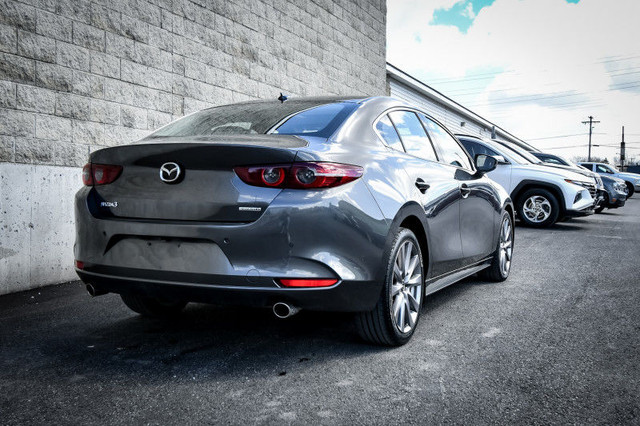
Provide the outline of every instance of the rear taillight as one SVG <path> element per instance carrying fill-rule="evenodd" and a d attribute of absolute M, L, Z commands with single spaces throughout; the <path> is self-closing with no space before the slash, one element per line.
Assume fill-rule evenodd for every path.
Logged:
<path fill-rule="evenodd" d="M 122 171 L 123 167 L 118 165 L 108 165 L 87 163 L 83 168 L 82 175 L 83 183 L 88 186 L 97 185 L 102 185 L 111 183 L 117 179 Z"/>
<path fill-rule="evenodd" d="M 363 169 L 358 166 L 334 163 L 318 162 L 314 163 L 296 163 L 289 165 L 247 166 L 233 168 L 235 172 L 246 184 L 255 186 L 300 189 L 328 188 L 342 185 L 357 179 L 363 175 Z"/>
<path fill-rule="evenodd" d="M 278 282 L 285 287 L 297 287 L 301 288 L 318 287 L 329 287 L 337 283 L 339 281 L 335 279 L 279 279 Z"/>

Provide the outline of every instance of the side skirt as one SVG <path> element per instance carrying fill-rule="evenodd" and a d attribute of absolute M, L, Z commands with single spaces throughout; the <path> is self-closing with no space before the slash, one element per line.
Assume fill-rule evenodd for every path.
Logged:
<path fill-rule="evenodd" d="M 491 258 L 487 258 L 468 266 L 451 272 L 447 274 L 432 278 L 426 281 L 425 296 L 432 294 L 467 277 L 484 269 L 490 266 Z"/>

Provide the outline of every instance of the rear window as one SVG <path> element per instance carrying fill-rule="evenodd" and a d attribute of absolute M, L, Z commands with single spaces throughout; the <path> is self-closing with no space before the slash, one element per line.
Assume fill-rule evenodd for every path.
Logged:
<path fill-rule="evenodd" d="M 298 113 L 288 119 L 276 129 L 272 132 L 276 134 L 295 135 L 307 135 L 323 137 L 327 137 L 331 136 L 342 122 L 348 117 L 355 107 L 355 104 L 341 103 L 335 103 L 316 107 Z"/>
<path fill-rule="evenodd" d="M 198 112 L 178 120 L 166 126 L 151 134 L 148 138 L 209 136 L 229 134 L 233 135 L 244 134 L 265 134 L 271 130 L 276 134 L 330 137 L 351 113 L 357 108 L 358 104 L 349 102 L 327 103 L 311 101 L 291 101 L 281 104 L 269 103 L 237 104 L 211 108 Z"/>

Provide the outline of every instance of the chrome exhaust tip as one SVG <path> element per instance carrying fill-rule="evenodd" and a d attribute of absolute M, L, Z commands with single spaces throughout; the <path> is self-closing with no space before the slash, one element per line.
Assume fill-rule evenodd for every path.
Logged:
<path fill-rule="evenodd" d="M 88 293 L 91 297 L 94 297 L 102 295 L 107 294 L 107 292 L 98 288 L 91 284 L 87 284 L 86 287 L 86 289 Z"/>
<path fill-rule="evenodd" d="M 273 312 L 275 316 L 281 319 L 284 319 L 292 316 L 299 312 L 300 309 L 283 302 L 278 302 L 273 305 Z"/>

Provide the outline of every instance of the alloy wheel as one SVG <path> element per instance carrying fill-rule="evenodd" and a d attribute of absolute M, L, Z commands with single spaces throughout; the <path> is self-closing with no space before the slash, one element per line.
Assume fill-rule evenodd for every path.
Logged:
<path fill-rule="evenodd" d="M 407 240 L 400 247 L 396 254 L 393 270 L 393 279 L 391 289 L 391 307 L 393 323 L 399 332 L 404 333 L 410 332 L 416 324 L 419 314 L 423 292 L 423 275 L 418 248 L 412 241 Z"/>
<path fill-rule="evenodd" d="M 505 217 L 502 223 L 500 234 L 499 263 L 500 267 L 500 271 L 503 276 L 507 276 L 509 273 L 511 264 L 513 245 L 513 236 L 511 220 L 507 217 Z"/>
<path fill-rule="evenodd" d="M 525 200 L 523 207 L 523 212 L 529 221 L 536 223 L 541 223 L 548 219 L 552 212 L 552 207 L 550 202 L 544 196 L 538 195 L 533 195 Z"/>

